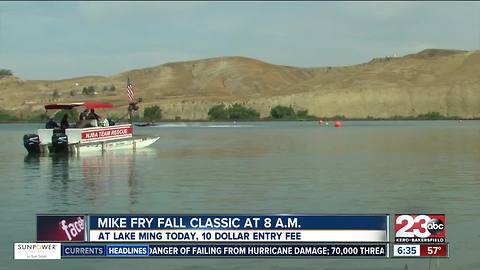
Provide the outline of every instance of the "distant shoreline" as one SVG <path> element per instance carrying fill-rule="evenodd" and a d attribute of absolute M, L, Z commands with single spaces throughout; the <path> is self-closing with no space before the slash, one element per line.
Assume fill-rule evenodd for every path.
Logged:
<path fill-rule="evenodd" d="M 480 120 L 480 118 L 471 118 L 467 119 L 463 118 L 441 119 L 413 119 L 415 118 L 407 119 L 377 119 L 358 118 L 354 119 L 337 119 L 339 120 L 331 119 L 308 119 L 304 120 L 288 119 L 257 119 L 227 120 L 169 120 L 165 120 L 151 121 L 157 123 L 191 123 L 195 122 L 208 123 L 236 122 L 317 122 L 321 120 L 328 122 L 340 121 L 345 122 L 370 121 L 374 122 L 389 121 L 476 121 Z M 0 121 L 0 124 L 42 124 L 45 122 L 38 121 L 19 120 L 15 121 Z M 137 120 L 133 123 L 151 122 L 149 121 Z M 115 122 L 118 123 L 125 123 L 123 122 Z"/>

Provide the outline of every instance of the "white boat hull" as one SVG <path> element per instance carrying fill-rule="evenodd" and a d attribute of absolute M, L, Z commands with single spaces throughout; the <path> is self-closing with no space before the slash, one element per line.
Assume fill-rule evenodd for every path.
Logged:
<path fill-rule="evenodd" d="M 94 143 L 84 143 L 74 144 L 70 146 L 73 152 L 80 152 L 78 153 L 87 152 L 99 152 L 106 151 L 131 149 L 132 150 L 144 148 L 156 142 L 160 137 L 141 137 L 137 138 L 133 137 L 133 138 L 123 140 L 113 141 L 109 141 Z"/>
<path fill-rule="evenodd" d="M 131 124 L 124 124 L 115 126 L 103 127 L 79 128 L 71 128 L 67 129 L 63 132 L 57 132 L 60 130 L 46 129 L 39 129 L 37 134 L 26 134 L 24 137 L 24 145 L 29 153 L 67 152 L 68 153 L 95 152 L 102 152 L 123 149 L 132 149 L 132 150 L 144 148 L 156 142 L 160 137 L 133 136 L 132 132 L 133 130 Z"/>
<path fill-rule="evenodd" d="M 41 145 L 40 148 L 40 153 L 59 152 L 77 153 L 92 152 L 103 152 L 117 150 L 124 150 L 128 149 L 133 150 L 144 148 L 149 146 L 157 141 L 161 137 L 132 137 L 132 138 L 110 141 L 97 142 L 93 143 L 79 143 L 69 144 L 67 148 L 60 150 L 62 151 L 55 150 L 51 144 Z"/>

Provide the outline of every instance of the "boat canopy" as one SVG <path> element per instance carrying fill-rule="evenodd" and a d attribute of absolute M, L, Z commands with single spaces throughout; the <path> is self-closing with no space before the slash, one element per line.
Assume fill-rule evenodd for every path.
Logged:
<path fill-rule="evenodd" d="M 106 103 L 88 102 L 78 102 L 76 103 L 65 103 L 51 104 L 45 105 L 45 109 L 47 110 L 54 109 L 72 109 L 76 107 L 84 106 L 88 109 L 107 108 L 111 108 L 114 106 L 110 103 Z"/>

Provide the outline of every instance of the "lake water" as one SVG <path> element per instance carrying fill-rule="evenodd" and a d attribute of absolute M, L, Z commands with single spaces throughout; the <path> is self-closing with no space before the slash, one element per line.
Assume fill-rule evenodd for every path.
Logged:
<path fill-rule="evenodd" d="M 166 123 L 156 127 L 135 129 L 140 133 L 162 136 L 160 140 L 149 148 L 136 152 L 122 151 L 68 158 L 62 157 L 28 158 L 22 144 L 22 136 L 42 126 L 33 124 L 0 124 L 0 240 L 0 268 L 7 269 L 238 269 L 392 269 L 403 270 L 406 263 L 410 269 L 480 269 L 480 172 L 480 121 L 396 121 L 364 122 L 344 122 L 344 128 L 320 127 L 314 122 L 281 122 L 233 123 Z M 48 261 L 13 261 L 13 242 L 31 242 L 35 240 L 35 213 L 74 213 L 186 213 L 197 214 L 220 213 L 387 213 L 410 212 L 447 213 L 447 237 L 452 246 L 450 259 L 286 259 L 129 259 L 115 260 L 103 259 Z"/>

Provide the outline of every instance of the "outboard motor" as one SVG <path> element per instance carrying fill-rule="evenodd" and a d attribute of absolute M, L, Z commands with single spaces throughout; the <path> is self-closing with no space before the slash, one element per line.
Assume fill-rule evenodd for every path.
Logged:
<path fill-rule="evenodd" d="M 54 133 L 52 137 L 52 148 L 53 152 L 68 152 L 68 136 L 62 132 L 55 132 L 54 130 Z"/>
<path fill-rule="evenodd" d="M 25 147 L 29 153 L 39 153 L 40 151 L 40 145 L 39 136 L 36 134 L 25 134 L 23 137 L 23 142 Z"/>

